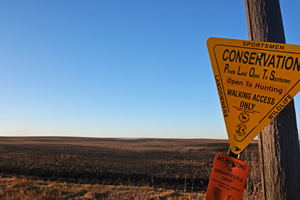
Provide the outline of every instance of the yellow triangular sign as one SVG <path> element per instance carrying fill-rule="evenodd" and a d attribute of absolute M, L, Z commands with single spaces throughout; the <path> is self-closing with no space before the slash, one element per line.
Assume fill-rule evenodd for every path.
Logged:
<path fill-rule="evenodd" d="M 230 145 L 233 152 L 237 154 L 241 152 L 260 132 L 293 98 L 297 94 L 300 89 L 300 46 L 275 43 L 260 42 L 217 38 L 208 38 L 207 45 L 213 70 L 225 122 Z M 234 151 L 236 146 L 239 151 Z"/>

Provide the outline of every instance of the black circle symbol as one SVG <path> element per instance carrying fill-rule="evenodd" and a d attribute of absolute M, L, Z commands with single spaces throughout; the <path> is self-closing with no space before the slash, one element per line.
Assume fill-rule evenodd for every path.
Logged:
<path fill-rule="evenodd" d="M 245 125 L 241 123 L 237 125 L 236 129 L 236 133 L 238 136 L 242 136 L 246 134 L 247 127 L 245 126 L 247 125 Z"/>
<path fill-rule="evenodd" d="M 220 194 L 221 192 L 222 194 L 222 190 L 220 188 L 214 187 L 213 188 L 213 193 L 215 197 L 219 196 Z"/>
<path fill-rule="evenodd" d="M 228 200 L 234 200 L 233 196 L 229 195 L 227 199 Z"/>
<path fill-rule="evenodd" d="M 249 114 L 245 112 L 244 112 L 240 113 L 240 115 L 238 117 L 241 122 L 244 123 L 248 122 L 250 118 Z"/>

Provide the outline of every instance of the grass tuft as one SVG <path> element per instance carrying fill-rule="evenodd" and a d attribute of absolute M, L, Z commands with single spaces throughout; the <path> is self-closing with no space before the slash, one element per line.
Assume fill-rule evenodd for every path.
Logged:
<path fill-rule="evenodd" d="M 52 199 L 73 199 L 75 200 L 80 199 L 84 200 L 91 199 L 107 199 L 111 200 L 120 199 L 130 199 L 137 200 L 141 199 L 158 200 L 162 199 L 167 200 L 187 200 L 185 199 L 203 200 L 205 195 L 204 193 L 196 193 L 194 192 L 190 193 L 179 191 L 169 190 L 161 188 L 155 188 L 147 186 L 140 187 L 132 186 L 114 186 L 94 184 L 95 185 L 87 184 L 61 183 L 60 182 L 37 180 L 32 180 L 24 177 L 20 178 L 13 177 L 11 178 L 0 177 L 0 199 L 11 200 L 29 200 Z"/>

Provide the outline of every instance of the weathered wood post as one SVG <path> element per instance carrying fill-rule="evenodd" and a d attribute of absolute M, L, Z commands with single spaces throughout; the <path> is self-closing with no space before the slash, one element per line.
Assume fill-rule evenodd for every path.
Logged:
<path fill-rule="evenodd" d="M 300 167 L 299 144 L 298 133 L 293 99 L 268 125 L 259 135 L 259 147 L 261 163 L 261 175 L 265 200 L 300 200 Z M 248 26 L 249 40 L 268 42 L 285 43 L 285 37 L 281 13 L 279 0 L 245 0 L 247 18 Z"/>

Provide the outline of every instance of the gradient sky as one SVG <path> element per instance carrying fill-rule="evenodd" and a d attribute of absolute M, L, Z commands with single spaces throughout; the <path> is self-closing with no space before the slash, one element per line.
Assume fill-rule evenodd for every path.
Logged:
<path fill-rule="evenodd" d="M 10 1 L 6 0 L 0 2 L 0 123 L 0 136 L 69 136 L 92 137 L 126 137 L 143 138 L 147 137 L 164 138 L 203 138 L 226 139 L 227 135 L 205 41 L 210 37 L 216 37 L 248 40 L 248 33 L 244 1 L 154 0 L 63 0 L 42 0 Z M 300 1 L 281 1 L 281 6 L 287 44 L 300 45 L 299 29 Z M 300 115 L 300 97 L 295 96 L 296 114 Z"/>

